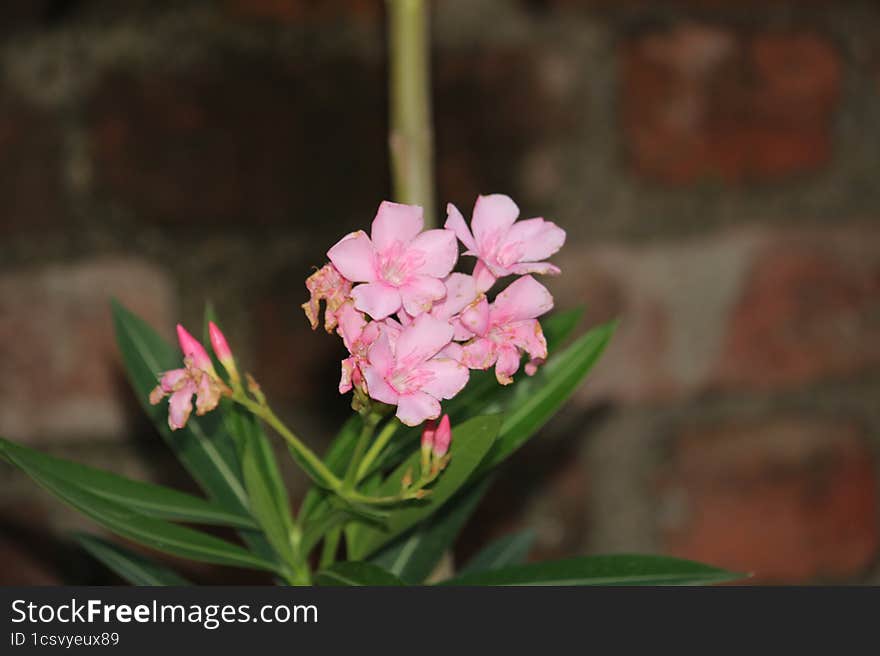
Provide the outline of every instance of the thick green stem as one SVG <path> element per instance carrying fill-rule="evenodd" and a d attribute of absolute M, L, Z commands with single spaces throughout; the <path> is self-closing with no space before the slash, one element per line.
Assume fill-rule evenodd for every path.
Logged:
<path fill-rule="evenodd" d="M 390 85 L 390 128 L 389 139 L 394 199 L 399 202 L 423 206 L 426 229 L 435 226 L 435 198 L 433 168 L 433 139 L 430 96 L 429 10 L 427 0 L 387 0 Z"/>
<path fill-rule="evenodd" d="M 335 561 L 342 530 L 338 527 L 329 531 L 325 536 L 319 563 L 319 568 L 323 569 L 332 565 Z"/>

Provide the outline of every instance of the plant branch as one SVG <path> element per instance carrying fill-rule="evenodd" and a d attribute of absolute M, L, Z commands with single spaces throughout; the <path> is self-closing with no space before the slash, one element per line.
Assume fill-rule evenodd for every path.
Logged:
<path fill-rule="evenodd" d="M 389 147 L 390 151 L 394 200 L 403 203 L 423 206 L 425 228 L 436 226 L 433 166 L 433 139 L 430 96 L 429 16 L 427 0 L 386 0 L 388 24 L 390 86 L 389 90 L 390 120 Z"/>

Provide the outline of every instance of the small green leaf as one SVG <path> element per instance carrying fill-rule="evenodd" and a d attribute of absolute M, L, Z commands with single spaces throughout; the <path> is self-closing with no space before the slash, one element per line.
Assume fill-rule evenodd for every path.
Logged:
<path fill-rule="evenodd" d="M 392 574 L 375 565 L 365 562 L 346 561 L 337 563 L 319 572 L 316 576 L 316 583 L 321 586 L 403 586 L 403 582 Z"/>
<path fill-rule="evenodd" d="M 703 585 L 743 579 L 743 575 L 696 562 L 663 556 L 645 555 L 603 555 L 504 567 L 499 569 L 461 574 L 440 584 L 443 585 L 472 586 L 525 586 L 652 585 Z"/>
<path fill-rule="evenodd" d="M 145 516 L 89 491 L 44 472 L 29 472 L 36 482 L 60 499 L 114 533 L 144 545 L 172 555 L 204 562 L 272 571 L 276 569 L 272 563 L 258 557 L 239 546 L 199 531 Z"/>
<path fill-rule="evenodd" d="M 191 495 L 158 485 L 133 480 L 102 470 L 54 457 L 17 444 L 0 437 L 0 455 L 36 479 L 44 473 L 125 507 L 131 508 L 144 515 L 167 520 L 251 528 L 255 527 L 254 521 L 245 514 L 231 511 L 217 504 Z"/>
<path fill-rule="evenodd" d="M 438 512 L 433 515 L 427 520 L 382 549 L 371 558 L 370 562 L 380 566 L 409 583 L 417 584 L 423 582 L 432 572 L 461 529 L 473 513 L 489 486 L 489 478 L 487 478 L 479 483 L 461 491 Z"/>
<path fill-rule="evenodd" d="M 459 575 L 468 574 L 497 569 L 507 566 L 520 564 L 525 562 L 536 536 L 534 530 L 527 530 L 522 532 L 505 536 L 494 541 L 477 554 L 459 571 Z"/>
<path fill-rule="evenodd" d="M 78 533 L 73 536 L 81 546 L 94 557 L 119 576 L 133 585 L 140 586 L 188 586 L 192 584 L 172 570 L 140 554 L 125 548 L 117 544 L 96 536 L 84 533 Z"/>
<path fill-rule="evenodd" d="M 162 372 L 180 367 L 182 361 L 179 352 L 168 344 L 147 324 L 114 300 L 112 309 L 117 341 L 127 373 L 136 397 L 161 434 L 187 470 L 213 500 L 233 511 L 244 512 L 247 507 L 247 496 L 243 485 L 232 438 L 222 429 L 220 417 L 214 412 L 202 417 L 191 417 L 185 428 L 171 432 L 167 422 L 167 404 L 150 405 L 148 398 Z"/>
<path fill-rule="evenodd" d="M 438 511 L 469 478 L 492 446 L 501 424 L 501 417 L 496 415 L 475 417 L 456 427 L 450 451 L 451 459 L 450 464 L 432 487 L 430 496 L 426 500 L 409 502 L 390 512 L 385 530 L 368 527 L 358 527 L 357 538 L 348 545 L 350 558 L 361 561 L 396 537 Z M 415 452 L 388 477 L 378 492 L 379 496 L 399 494 L 402 478 L 408 469 L 418 470 L 419 452 Z"/>

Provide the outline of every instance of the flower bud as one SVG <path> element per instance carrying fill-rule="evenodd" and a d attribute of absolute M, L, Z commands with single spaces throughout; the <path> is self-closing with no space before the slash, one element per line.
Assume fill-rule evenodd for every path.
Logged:
<path fill-rule="evenodd" d="M 237 385 L 240 379 L 234 358 L 225 337 L 217 325 L 213 322 L 209 322 L 209 331 L 212 347 L 217 357 L 229 375 L 230 379 L 234 385 Z"/>
<path fill-rule="evenodd" d="M 452 435 L 450 420 L 448 415 L 444 415 L 440 421 L 433 436 L 433 455 L 436 460 L 442 459 L 446 454 L 451 443 Z"/>
<path fill-rule="evenodd" d="M 435 434 L 437 427 L 437 422 L 433 420 L 425 422 L 421 440 L 421 470 L 424 476 L 429 471 L 431 459 L 431 455 L 435 439 Z"/>
<path fill-rule="evenodd" d="M 190 358 L 194 367 L 208 373 L 213 377 L 217 377 L 210 357 L 204 348 L 181 324 L 177 324 L 177 331 L 179 344 L 185 358 Z"/>

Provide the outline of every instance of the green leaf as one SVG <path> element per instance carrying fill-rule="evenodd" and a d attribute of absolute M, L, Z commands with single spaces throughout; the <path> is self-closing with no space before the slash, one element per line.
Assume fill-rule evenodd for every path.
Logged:
<path fill-rule="evenodd" d="M 280 476 L 275 458 L 268 441 L 253 416 L 248 413 L 235 409 L 243 438 L 242 469 L 246 488 L 249 496 L 251 509 L 272 548 L 289 565 L 295 564 L 296 558 L 291 539 L 294 530 L 287 493 Z"/>
<path fill-rule="evenodd" d="M 215 503 L 165 487 L 130 479 L 102 470 L 51 456 L 17 444 L 0 437 L 0 455 L 34 478 L 38 478 L 41 474 L 48 474 L 72 486 L 78 487 L 147 516 L 175 521 L 251 528 L 255 527 L 254 521 L 246 514 L 230 511 Z"/>
<path fill-rule="evenodd" d="M 479 483 L 461 491 L 438 512 L 406 534 L 382 549 L 371 558 L 370 562 L 380 566 L 409 583 L 417 584 L 423 582 L 433 571 L 464 525 L 473 513 L 489 486 L 490 480 L 487 478 Z"/>
<path fill-rule="evenodd" d="M 450 451 L 452 460 L 432 488 L 430 496 L 425 501 L 410 501 L 389 513 L 386 530 L 369 527 L 358 527 L 357 538 L 348 545 L 351 560 L 362 560 L 396 537 L 438 511 L 468 479 L 491 448 L 501 424 L 501 418 L 496 415 L 475 417 L 456 427 Z M 388 477 L 376 495 L 382 496 L 397 494 L 401 488 L 401 480 L 408 469 L 418 470 L 420 452 L 415 452 Z"/>
<path fill-rule="evenodd" d="M 141 544 L 169 554 L 203 562 L 274 571 L 275 567 L 272 563 L 258 557 L 239 546 L 207 534 L 182 526 L 145 516 L 82 488 L 44 472 L 29 472 L 36 482 L 68 504 L 111 531 Z"/>
<path fill-rule="evenodd" d="M 534 530 L 527 530 L 522 532 L 505 536 L 494 541 L 476 555 L 459 571 L 459 575 L 468 574 L 498 569 L 506 566 L 524 563 L 536 537 Z"/>
<path fill-rule="evenodd" d="M 172 432 L 167 423 L 167 404 L 151 405 L 148 399 L 150 391 L 154 388 L 161 372 L 181 366 L 181 355 L 163 340 L 152 328 L 117 302 L 112 301 L 112 310 L 117 340 L 129 380 L 140 403 L 163 437 L 188 471 L 212 499 L 233 511 L 244 512 L 248 506 L 247 496 L 243 485 L 232 438 L 222 429 L 220 417 L 215 412 L 201 417 L 191 417 L 185 428 Z"/>
<path fill-rule="evenodd" d="M 142 555 L 107 540 L 93 535 L 82 533 L 78 533 L 73 536 L 81 546 L 94 557 L 119 576 L 130 583 L 137 586 L 187 586 L 192 584 L 172 570 Z"/>
<path fill-rule="evenodd" d="M 743 575 L 696 562 L 663 556 L 645 555 L 602 555 L 505 567 L 500 569 L 462 574 L 441 583 L 441 585 L 476 586 L 553 586 L 624 585 L 702 585 L 742 579 Z"/>
<path fill-rule="evenodd" d="M 616 321 L 595 328 L 577 340 L 560 355 L 552 358 L 537 374 L 517 387 L 504 405 L 506 412 L 499 436 L 490 454 L 481 465 L 479 473 L 485 472 L 505 459 L 525 442 L 553 416 L 577 388 L 595 364 L 610 340 L 616 327 Z"/>
<path fill-rule="evenodd" d="M 399 578 L 375 565 L 364 562 L 345 561 L 337 563 L 317 573 L 316 577 L 316 583 L 321 586 L 400 586 L 405 585 Z"/>

